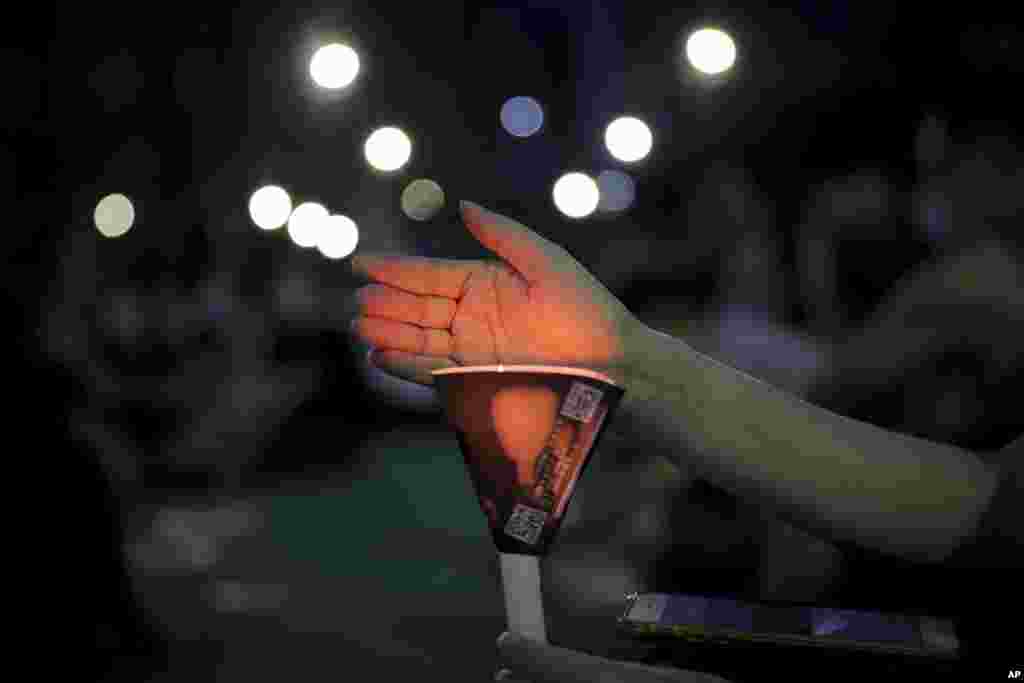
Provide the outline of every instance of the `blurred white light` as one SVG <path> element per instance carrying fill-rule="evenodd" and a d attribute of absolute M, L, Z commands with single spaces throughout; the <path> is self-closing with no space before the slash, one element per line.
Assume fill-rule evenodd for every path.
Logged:
<path fill-rule="evenodd" d="M 620 117 L 610 123 L 607 127 L 605 133 L 605 144 L 612 156 L 624 162 L 634 162 L 643 159 L 650 153 L 653 142 L 653 138 L 650 128 L 642 121 L 634 117 Z"/>
<path fill-rule="evenodd" d="M 295 208 L 288 220 L 288 233 L 293 242 L 300 247 L 313 247 L 318 243 L 325 221 L 329 214 L 327 209 L 320 204 L 313 202 L 306 202 Z"/>
<path fill-rule="evenodd" d="M 411 155 L 411 141 L 403 131 L 394 127 L 384 127 L 376 130 L 367 139 L 364 148 L 365 157 L 370 165 L 374 168 L 381 171 L 395 171 L 407 163 Z"/>
<path fill-rule="evenodd" d="M 358 55 L 351 47 L 338 43 L 334 43 L 320 47 L 310 61 L 310 75 L 319 86 L 329 89 L 336 89 L 348 86 L 354 81 L 359 72 L 360 62 Z"/>
<path fill-rule="evenodd" d="M 686 43 L 686 54 L 689 61 L 694 68 L 707 75 L 715 75 L 720 74 L 732 67 L 735 61 L 737 52 L 735 43 L 729 35 L 718 29 L 707 28 L 698 30 L 691 34 Z"/>
<path fill-rule="evenodd" d="M 504 129 L 513 136 L 520 137 L 528 137 L 539 131 L 543 125 L 544 115 L 540 104 L 533 98 L 526 96 L 517 96 L 506 101 L 502 107 L 500 117 Z"/>
<path fill-rule="evenodd" d="M 103 197 L 98 203 L 94 211 L 94 223 L 99 232 L 107 237 L 118 237 L 123 235 L 132 227 L 135 217 L 135 211 L 131 201 L 126 195 L 114 193 Z"/>
<path fill-rule="evenodd" d="M 255 224 L 263 230 L 272 230 L 284 226 L 288 221 L 292 211 L 292 202 L 290 196 L 283 188 L 271 185 L 262 187 L 253 193 L 249 202 L 249 208 L 250 216 Z"/>
<path fill-rule="evenodd" d="M 317 247 L 321 254 L 330 259 L 343 259 L 354 251 L 358 243 L 358 229 L 354 221 L 345 215 L 331 215 L 324 220 L 318 242 Z"/>
<path fill-rule="evenodd" d="M 424 221 L 431 219 L 442 209 L 445 203 L 445 195 L 440 185 L 431 179 L 416 179 L 406 187 L 401 196 L 401 206 L 404 213 L 413 220 Z"/>
<path fill-rule="evenodd" d="M 600 192 L 600 202 L 598 208 L 603 211 L 612 212 L 624 211 L 634 204 L 635 196 L 635 183 L 629 175 L 617 170 L 606 170 L 599 174 L 597 181 Z"/>
<path fill-rule="evenodd" d="M 572 218 L 582 218 L 592 213 L 596 208 L 600 199 L 600 192 L 596 182 L 588 176 L 582 173 L 568 173 L 559 178 L 553 187 L 553 198 L 556 206 L 563 214 Z"/>

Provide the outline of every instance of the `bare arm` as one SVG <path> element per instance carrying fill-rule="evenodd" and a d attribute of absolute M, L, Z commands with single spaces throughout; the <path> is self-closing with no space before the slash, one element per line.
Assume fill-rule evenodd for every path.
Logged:
<path fill-rule="evenodd" d="M 626 428 L 639 444 L 652 447 L 738 496 L 773 504 L 783 518 L 831 540 L 848 541 L 907 558 L 942 561 L 972 533 L 996 486 L 997 474 L 973 454 L 954 447 L 899 434 L 835 414 L 702 355 L 682 341 L 646 327 L 566 251 L 508 217 L 469 204 L 462 210 L 468 229 L 502 261 L 467 261 L 361 254 L 352 268 L 378 282 L 360 289 L 353 332 L 376 349 L 372 361 L 393 375 L 430 385 L 432 369 L 473 364 L 556 363 L 599 370 L 624 383 L 625 395 L 612 428 Z"/>
<path fill-rule="evenodd" d="M 692 461 L 700 475 L 739 496 L 773 505 L 782 518 L 832 540 L 849 541 L 904 558 L 925 561 L 941 561 L 970 536 L 995 489 L 998 474 L 973 454 L 962 449 L 893 432 L 827 411 L 697 352 L 682 341 L 646 327 L 633 344 L 634 361 L 618 416 L 619 428 L 655 441 L 669 454 Z"/>

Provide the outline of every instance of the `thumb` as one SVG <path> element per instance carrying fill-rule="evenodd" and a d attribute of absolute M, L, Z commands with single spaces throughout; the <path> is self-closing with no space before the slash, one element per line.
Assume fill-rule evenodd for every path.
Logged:
<path fill-rule="evenodd" d="M 487 209 L 469 201 L 461 201 L 460 206 L 462 217 L 467 227 L 481 244 L 504 260 L 525 278 L 528 283 L 532 284 L 573 269 L 575 261 L 565 249 L 541 236 L 515 220 Z"/>

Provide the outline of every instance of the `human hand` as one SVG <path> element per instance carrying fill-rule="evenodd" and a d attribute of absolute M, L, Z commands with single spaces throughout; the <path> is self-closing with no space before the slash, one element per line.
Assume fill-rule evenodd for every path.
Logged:
<path fill-rule="evenodd" d="M 552 364 L 591 368 L 622 381 L 628 372 L 630 341 L 642 327 L 639 321 L 592 275 L 564 249 L 511 219 L 466 202 L 460 211 L 466 226 L 481 244 L 497 255 L 498 259 L 460 260 L 362 253 L 350 259 L 353 271 L 375 282 L 357 290 L 357 314 L 351 324 L 355 336 L 375 348 L 371 362 L 388 373 L 424 385 L 433 385 L 431 370 L 455 366 L 505 364 Z"/>
<path fill-rule="evenodd" d="M 686 670 L 651 666 L 639 663 L 612 660 L 542 643 L 511 633 L 503 633 L 498 642 L 499 673 L 494 679 L 512 683 L 729 683 L 726 679 L 710 674 Z"/>

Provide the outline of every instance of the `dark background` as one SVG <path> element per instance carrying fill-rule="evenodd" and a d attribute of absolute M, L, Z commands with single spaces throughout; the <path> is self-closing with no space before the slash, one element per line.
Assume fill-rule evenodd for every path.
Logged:
<path fill-rule="evenodd" d="M 480 680 L 493 666 L 491 642 L 504 626 L 495 559 L 449 434 L 428 394 L 376 376 L 346 334 L 354 282 L 343 266 L 251 226 L 246 209 L 249 193 L 267 181 L 343 210 L 360 224 L 360 247 L 465 258 L 484 255 L 450 210 L 463 197 L 508 214 L 565 246 L 642 319 L 713 355 L 840 412 L 891 428 L 988 452 L 1018 436 L 1024 294 L 1020 287 L 1020 106 L 1013 92 L 1024 70 L 1018 26 L 975 8 L 913 10 L 852 3 L 799 3 L 784 11 L 755 3 L 681 4 L 660 13 L 640 2 L 299 4 L 62 5 L 37 9 L 38 22 L 8 27 L 0 179 L 15 211 L 4 223 L 4 302 L 11 320 L 8 386 L 15 391 L 9 463 L 43 465 L 25 480 L 8 479 L 46 513 L 29 517 L 30 573 L 54 577 L 31 593 L 55 656 L 73 651 L 91 680 L 336 680 L 365 665 L 389 676 L 430 671 Z M 857 580 L 833 549 L 668 466 L 629 456 L 630 444 L 608 443 L 606 468 L 593 472 L 546 576 L 553 641 L 579 648 L 606 635 L 626 588 L 723 592 L 765 599 L 828 602 Z M 636 183 L 636 204 L 626 212 L 570 221 L 552 206 L 549 187 L 565 170 L 623 168 L 602 147 L 603 126 L 621 112 L 645 118 L 656 136 L 652 156 L 627 169 Z M 678 59 L 685 34 L 705 21 L 730 30 L 741 52 L 734 72 L 715 84 L 697 79 Z M 319 43 L 348 40 L 364 60 L 359 80 L 341 96 L 316 90 L 305 68 Z M 413 160 L 395 175 L 373 174 L 361 158 L 361 144 L 372 127 L 401 125 L 414 140 Z M 449 211 L 423 224 L 405 218 L 397 201 L 407 182 L 432 177 L 446 189 Z M 136 225 L 121 239 L 104 239 L 91 224 L 96 201 L 109 192 L 125 192 L 137 206 Z M 522 93 L 543 102 L 546 120 L 540 135 L 518 140 L 499 128 L 501 102 Z M 931 270 L 954 273 L 952 289 L 922 284 L 906 310 L 895 303 L 904 284 Z M 765 567 L 778 543 L 795 543 L 791 566 Z"/>

